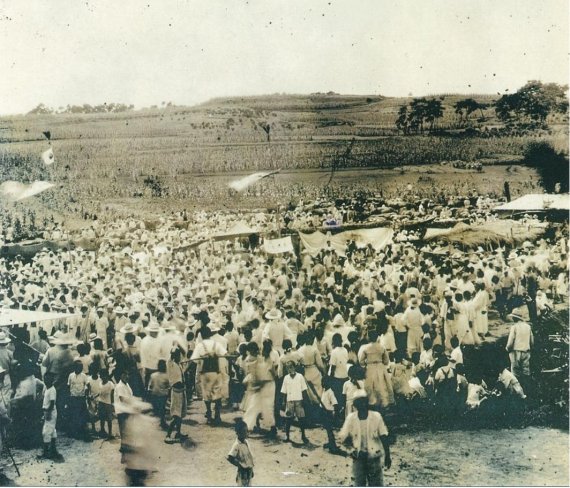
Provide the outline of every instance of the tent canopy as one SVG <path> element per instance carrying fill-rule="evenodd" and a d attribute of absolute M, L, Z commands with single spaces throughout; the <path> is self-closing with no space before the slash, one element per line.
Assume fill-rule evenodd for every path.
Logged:
<path fill-rule="evenodd" d="M 570 211 L 570 196 L 567 194 L 527 194 L 517 199 L 499 206 L 493 209 L 497 211 L 534 211 L 557 210 L 561 210 Z"/>
<path fill-rule="evenodd" d="M 215 235 L 214 238 L 216 240 L 231 239 L 229 238 L 249 236 L 253 234 L 257 234 L 261 231 L 251 228 L 245 222 L 241 221 L 233 225 L 230 229 L 225 232 Z"/>

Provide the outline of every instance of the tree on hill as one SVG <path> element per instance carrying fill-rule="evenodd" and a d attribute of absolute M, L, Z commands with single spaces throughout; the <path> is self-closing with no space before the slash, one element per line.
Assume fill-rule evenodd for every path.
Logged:
<path fill-rule="evenodd" d="M 527 83 L 513 94 L 505 94 L 495 103 L 495 109 L 498 119 L 508 125 L 513 125 L 528 124 L 536 126 L 545 126 L 548 115 L 558 113 L 567 113 L 568 109 L 568 101 L 566 95 L 568 89 L 568 85 L 559 85 L 555 83 L 550 83 L 544 84 L 540 81 L 532 80 Z"/>
<path fill-rule="evenodd" d="M 477 102 L 474 98 L 467 98 L 462 100 L 457 101 L 454 105 L 455 112 L 459 118 L 458 124 L 460 127 L 464 125 L 468 124 L 470 116 L 476 111 L 480 111 L 481 119 L 484 119 L 484 115 L 483 110 L 489 106 L 486 104 Z"/>
<path fill-rule="evenodd" d="M 413 133 L 423 133 L 426 125 L 429 125 L 429 132 L 434 131 L 437 120 L 443 117 L 443 112 L 445 109 L 442 104 L 443 96 L 438 99 L 415 98 L 407 105 L 402 105 L 398 112 L 398 116 L 395 122 L 397 128 L 405 134 Z"/>
<path fill-rule="evenodd" d="M 42 103 L 40 103 L 33 109 L 29 112 L 28 111 L 28 115 L 40 114 L 40 115 L 53 113 L 53 109 L 49 107 Z"/>

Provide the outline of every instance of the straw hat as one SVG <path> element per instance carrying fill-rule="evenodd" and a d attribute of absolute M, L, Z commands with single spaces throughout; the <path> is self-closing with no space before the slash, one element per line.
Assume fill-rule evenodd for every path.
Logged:
<path fill-rule="evenodd" d="M 154 322 L 153 322 L 148 325 L 145 330 L 148 332 L 154 332 L 158 333 L 160 330 L 161 329 L 158 323 Z"/>
<path fill-rule="evenodd" d="M 265 318 L 269 320 L 276 320 L 281 318 L 282 317 L 282 313 L 278 309 L 274 308 L 265 314 Z"/>
<path fill-rule="evenodd" d="M 120 332 L 124 334 L 130 333 L 134 333 L 136 332 L 136 328 L 133 323 L 128 323 L 130 324 L 127 324 L 120 329 Z"/>

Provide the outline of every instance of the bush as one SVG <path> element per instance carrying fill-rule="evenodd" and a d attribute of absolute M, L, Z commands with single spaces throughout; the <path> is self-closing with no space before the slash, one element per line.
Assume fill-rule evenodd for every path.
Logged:
<path fill-rule="evenodd" d="M 542 184 L 546 191 L 550 193 L 555 192 L 556 183 L 560 183 L 560 192 L 564 193 L 569 191 L 569 161 L 567 155 L 561 152 L 556 151 L 554 147 L 548 142 L 544 141 L 531 141 L 526 146 L 524 150 L 524 162 L 529 166 L 536 168 L 540 176 Z"/>

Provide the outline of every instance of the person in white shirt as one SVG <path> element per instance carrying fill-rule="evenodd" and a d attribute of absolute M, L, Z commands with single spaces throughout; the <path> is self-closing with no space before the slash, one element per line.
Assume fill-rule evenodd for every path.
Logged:
<path fill-rule="evenodd" d="M 346 419 L 340 433 L 340 441 L 349 449 L 353 462 L 353 476 L 355 486 L 383 486 L 383 474 L 380 458 L 382 445 L 384 452 L 384 464 L 386 469 L 390 468 L 391 464 L 390 445 L 388 439 L 388 431 L 381 414 L 368 409 L 368 399 L 365 391 L 361 391 L 354 397 L 354 405 L 357 411 L 350 414 Z"/>
<path fill-rule="evenodd" d="M 518 380 L 512 372 L 506 367 L 505 367 L 498 377 L 498 384 L 502 390 L 511 394 L 519 397 L 525 400 L 527 397 L 522 388 Z"/>
<path fill-rule="evenodd" d="M 328 442 L 323 447 L 328 448 L 330 453 L 338 453 L 339 451 L 334 435 L 333 429 L 336 417 L 339 411 L 339 405 L 336 397 L 331 385 L 331 377 L 326 377 L 323 381 L 323 393 L 320 400 L 321 406 L 323 410 L 323 415 L 322 424 L 326 431 L 328 439 Z"/>
<path fill-rule="evenodd" d="M 330 386 L 334 394 L 337 399 L 342 398 L 343 385 L 348 380 L 348 357 L 349 357 L 347 349 L 343 346 L 343 342 L 341 334 L 337 333 L 333 335 L 332 342 L 333 349 L 330 356 L 329 367 Z"/>
<path fill-rule="evenodd" d="M 89 378 L 83 371 L 83 363 L 76 358 L 74 366 L 74 372 L 69 375 L 68 380 L 70 395 L 68 406 L 69 410 L 69 419 L 71 423 L 70 432 L 74 437 L 86 439 L 89 437 L 87 429 L 88 427 L 88 415 L 86 399 L 86 389 Z"/>
<path fill-rule="evenodd" d="M 475 383 L 470 383 L 468 384 L 466 405 L 470 409 L 475 409 L 479 407 L 487 398 L 488 393 L 481 379 Z"/>
<path fill-rule="evenodd" d="M 518 378 L 530 376 L 530 350 L 534 342 L 533 334 L 530 325 L 524 321 L 522 315 L 514 312 L 509 316 L 515 323 L 511 327 L 506 347 L 511 363 L 511 372 Z"/>
<path fill-rule="evenodd" d="M 296 371 L 294 364 L 289 363 L 288 368 L 288 375 L 284 377 L 281 392 L 285 396 L 286 408 L 285 412 L 286 418 L 286 426 L 285 424 L 286 437 L 285 441 L 290 443 L 290 431 L 293 420 L 297 418 L 301 432 L 302 439 L 303 443 L 308 444 L 309 442 L 305 434 L 304 422 L 305 414 L 303 406 L 303 399 L 306 398 L 307 384 L 304 377 Z"/>
<path fill-rule="evenodd" d="M 221 356 L 226 356 L 226 349 L 219 343 L 212 339 L 212 331 L 206 327 L 201 329 L 201 333 L 203 341 L 197 344 L 191 358 L 198 361 L 198 366 L 197 371 L 200 376 L 200 381 L 202 390 L 202 394 L 206 407 L 206 417 L 209 423 L 212 421 L 211 403 L 214 402 L 215 410 L 214 422 L 221 422 L 221 416 L 222 383 L 223 379 L 219 362 Z"/>
<path fill-rule="evenodd" d="M 157 323 L 151 323 L 146 329 L 147 335 L 141 340 L 140 347 L 140 351 L 141 365 L 144 370 L 144 379 L 145 389 L 148 385 L 151 374 L 158 370 L 158 362 L 162 357 L 162 350 L 163 344 L 159 337 L 160 327 Z"/>

